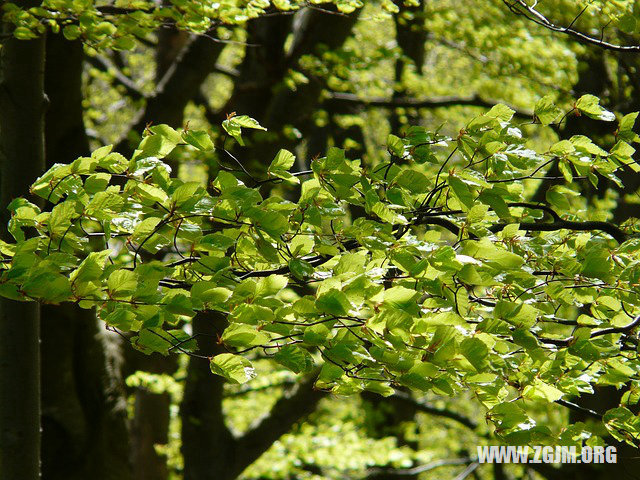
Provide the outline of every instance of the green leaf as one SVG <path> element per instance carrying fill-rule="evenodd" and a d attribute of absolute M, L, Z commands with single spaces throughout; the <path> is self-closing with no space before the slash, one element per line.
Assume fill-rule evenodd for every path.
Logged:
<path fill-rule="evenodd" d="M 110 253 L 110 250 L 106 250 L 99 252 L 91 252 L 82 262 L 76 271 L 73 272 L 70 276 L 71 281 L 75 283 L 82 283 L 97 280 L 103 275 L 104 268 Z"/>
<path fill-rule="evenodd" d="M 217 355 L 210 360 L 210 368 L 213 373 L 221 376 L 227 379 L 230 383 L 239 384 L 245 383 L 253 378 L 257 375 L 250 361 L 242 356 L 226 353 Z"/>
<path fill-rule="evenodd" d="M 170 199 L 172 203 L 179 207 L 186 203 L 191 201 L 196 194 L 202 187 L 198 182 L 189 182 L 179 186 L 171 195 Z"/>
<path fill-rule="evenodd" d="M 62 236 L 68 229 L 75 214 L 75 207 L 73 202 L 64 202 L 57 205 L 53 208 L 49 217 L 49 230 L 53 235 Z"/>
<path fill-rule="evenodd" d="M 525 260 L 520 256 L 516 254 L 497 247 L 490 241 L 487 238 L 480 241 L 467 241 L 463 250 L 464 254 L 477 258 L 484 259 L 493 263 L 500 267 L 504 268 L 513 269 L 521 267 Z"/>
<path fill-rule="evenodd" d="M 298 258 L 294 258 L 289 261 L 289 268 L 292 274 L 298 279 L 303 280 L 309 277 L 314 273 L 314 269 L 312 265 L 308 262 Z"/>
<path fill-rule="evenodd" d="M 316 308 L 321 312 L 338 316 L 343 316 L 347 314 L 351 308 L 351 305 L 345 293 L 336 289 L 331 289 L 319 295 L 316 300 Z"/>
<path fill-rule="evenodd" d="M 453 175 L 448 175 L 447 181 L 451 189 L 455 196 L 459 201 L 464 210 L 468 210 L 474 206 L 474 197 L 466 183 L 459 178 Z"/>
<path fill-rule="evenodd" d="M 407 311 L 412 311 L 416 309 L 417 305 L 416 299 L 420 295 L 417 291 L 400 286 L 396 286 L 384 291 L 384 303 L 394 308 L 395 308 Z"/>
<path fill-rule="evenodd" d="M 313 358 L 307 350 L 295 345 L 287 345 L 279 349 L 273 357 L 275 361 L 297 374 L 311 371 L 314 366 Z"/>
<path fill-rule="evenodd" d="M 330 337 L 331 331 L 325 324 L 317 324 L 312 326 L 305 328 L 303 335 L 303 340 L 306 345 L 313 346 L 318 346 L 325 345 Z"/>
<path fill-rule="evenodd" d="M 401 139 L 393 134 L 389 134 L 387 138 L 387 147 L 388 151 L 396 157 L 401 158 L 404 156 L 404 145 Z"/>
<path fill-rule="evenodd" d="M 509 122 L 512 118 L 515 113 L 515 111 L 509 107 L 503 104 L 495 104 L 486 114 L 486 116 L 499 120 L 503 122 Z"/>
<path fill-rule="evenodd" d="M 272 296 L 278 293 L 287 286 L 288 282 L 287 277 L 280 275 L 276 275 L 274 274 L 267 277 L 260 279 L 257 283 L 255 289 L 255 294 L 256 298 Z"/>
<path fill-rule="evenodd" d="M 514 403 L 509 402 L 498 404 L 489 411 L 488 416 L 490 418 L 497 423 L 501 430 L 507 430 L 522 424 L 529 422 L 529 418 L 519 406 Z"/>
<path fill-rule="evenodd" d="M 279 170 L 288 170 L 294 165 L 295 161 L 295 157 L 292 153 L 284 149 L 280 149 L 268 168 L 268 171 Z"/>
<path fill-rule="evenodd" d="M 156 217 L 153 217 L 145 219 L 136 226 L 133 232 L 132 241 L 139 244 L 143 242 L 147 242 L 149 237 L 156 229 L 158 225 L 161 221 L 161 219 Z"/>
<path fill-rule="evenodd" d="M 417 171 L 406 169 L 401 172 L 394 180 L 395 183 L 415 194 L 425 193 L 429 190 L 431 183 L 425 175 Z"/>
<path fill-rule="evenodd" d="M 600 100 L 599 98 L 593 95 L 588 94 L 582 96 L 576 103 L 576 108 L 581 112 L 592 118 L 604 121 L 612 121 L 616 118 L 614 114 L 605 109 L 599 104 Z"/>
<path fill-rule="evenodd" d="M 217 283 L 206 281 L 199 281 L 194 283 L 191 289 L 191 296 L 193 301 L 197 301 L 210 306 L 220 305 L 225 303 L 232 295 L 232 291 L 226 288 L 217 286 Z"/>
<path fill-rule="evenodd" d="M 247 347 L 266 344 L 269 340 L 269 336 L 263 332 L 257 330 L 256 327 L 245 324 L 230 324 L 225 330 L 222 337 L 222 341 L 226 344 L 232 347 Z"/>
<path fill-rule="evenodd" d="M 549 402 L 555 402 L 563 397 L 563 392 L 551 385 L 544 382 L 539 379 L 535 379 L 534 383 L 525 387 L 523 391 L 523 397 L 525 398 L 537 400 L 543 400 Z"/>
<path fill-rule="evenodd" d="M 163 355 L 168 355 L 169 349 L 172 345 L 172 341 L 167 338 L 167 334 L 161 329 L 152 328 L 150 329 L 145 329 L 141 330 L 138 336 L 132 338 L 131 341 L 132 345 L 143 352 L 147 354 L 154 352 L 160 353 Z"/>
<path fill-rule="evenodd" d="M 606 279 L 610 273 L 611 269 L 610 258 L 610 254 L 606 249 L 596 247 L 588 250 L 582 263 L 582 268 L 581 273 L 586 276 L 590 277 Z"/>
<path fill-rule="evenodd" d="M 193 146 L 202 151 L 210 151 L 214 150 L 214 145 L 209 135 L 206 131 L 202 130 L 189 130 L 182 133 L 182 138 L 188 143 Z"/>
<path fill-rule="evenodd" d="M 489 364 L 488 359 L 488 349 L 485 343 L 479 339 L 474 337 L 465 339 L 460 345 L 461 352 L 464 356 L 479 373 L 485 370 Z"/>
<path fill-rule="evenodd" d="M 241 136 L 242 128 L 246 128 L 262 130 L 268 130 L 263 127 L 254 119 L 245 115 L 241 115 L 239 116 L 234 116 L 222 122 L 223 129 L 230 135 L 236 139 L 240 145 L 245 145 Z"/>
<path fill-rule="evenodd" d="M 162 204 L 168 200 L 168 195 L 161 189 L 155 186 L 142 183 L 136 183 L 136 189 L 141 199 L 145 200 L 148 202 L 153 203 L 157 202 Z"/>
<path fill-rule="evenodd" d="M 555 104 L 553 100 L 553 96 L 548 95 L 538 100 L 535 106 L 534 113 L 536 117 L 542 125 L 549 125 L 560 115 L 561 111 Z"/>
<path fill-rule="evenodd" d="M 430 391 L 433 387 L 433 381 L 431 379 L 439 373 L 439 370 L 437 366 L 428 362 L 421 362 L 414 366 L 406 373 L 399 376 L 397 380 L 399 383 L 413 389 L 424 391 Z"/>
<path fill-rule="evenodd" d="M 118 269 L 110 274 L 107 281 L 107 286 L 110 293 L 114 298 L 120 298 L 130 296 L 134 293 L 138 284 L 137 278 L 135 273 L 131 271 L 122 269 Z"/>
<path fill-rule="evenodd" d="M 58 273 L 44 272 L 31 278 L 22 286 L 22 290 L 29 296 L 35 298 L 48 302 L 57 303 L 68 300 L 71 295 L 71 286 L 68 278 Z"/>
<path fill-rule="evenodd" d="M 165 124 L 149 128 L 152 134 L 145 137 L 140 144 L 134 153 L 132 160 L 136 160 L 151 157 L 163 158 L 173 151 L 177 144 L 182 141 L 181 135 L 174 129 Z"/>
<path fill-rule="evenodd" d="M 232 117 L 231 122 L 241 127 L 246 128 L 262 130 L 266 131 L 267 129 L 260 125 L 258 121 L 246 115 L 241 115 Z"/>
<path fill-rule="evenodd" d="M 638 116 L 638 112 L 633 112 L 624 116 L 620 121 L 618 130 L 617 134 L 618 138 L 628 142 L 638 142 L 640 138 L 633 130 L 636 120 Z"/>

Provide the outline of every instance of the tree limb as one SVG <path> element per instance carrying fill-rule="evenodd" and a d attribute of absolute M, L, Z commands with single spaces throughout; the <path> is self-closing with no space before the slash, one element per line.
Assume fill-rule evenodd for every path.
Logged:
<path fill-rule="evenodd" d="M 129 96 L 136 100 L 147 97 L 148 96 L 135 85 L 134 81 L 125 75 L 108 59 L 99 55 L 93 56 L 87 55 L 86 58 L 89 63 L 96 68 L 112 76 L 115 83 L 123 87 Z"/>
<path fill-rule="evenodd" d="M 640 325 L 640 314 L 628 324 L 620 327 L 612 327 L 594 331 L 590 334 L 590 338 L 595 338 L 609 334 L 626 333 L 631 331 Z M 570 346 L 574 341 L 574 337 L 571 336 L 567 338 L 555 339 L 551 338 L 537 337 L 540 342 L 564 347 Z"/>
<path fill-rule="evenodd" d="M 465 465 L 473 463 L 475 459 L 468 457 L 462 457 L 464 458 L 452 459 L 445 459 L 436 461 L 431 463 L 410 468 L 375 467 L 368 469 L 367 479 L 372 480 L 381 475 L 385 477 L 396 476 L 412 476 L 446 466 Z"/>
<path fill-rule="evenodd" d="M 314 411 L 319 401 L 327 395 L 323 392 L 314 389 L 315 375 L 310 375 L 298 384 L 297 390 L 291 395 L 280 398 L 273 407 L 267 417 L 262 420 L 256 427 L 246 433 L 236 441 L 236 452 L 234 470 L 238 475 L 262 455 L 276 440 L 289 431 L 293 425 Z"/>
<path fill-rule="evenodd" d="M 615 44 L 605 41 L 601 38 L 593 37 L 576 30 L 571 27 L 582 14 L 584 10 L 576 16 L 569 26 L 563 27 L 555 24 L 535 9 L 535 6 L 530 6 L 523 0 L 503 0 L 503 3 L 508 7 L 510 11 L 517 15 L 522 16 L 535 23 L 549 30 L 560 33 L 566 34 L 574 38 L 580 43 L 597 46 L 601 48 L 614 51 L 631 52 L 640 52 L 640 45 L 627 45 L 629 46 Z"/>
<path fill-rule="evenodd" d="M 327 100 L 323 103 L 337 107 L 341 105 L 347 105 L 371 107 L 394 108 L 438 108 L 458 106 L 471 106 L 488 108 L 492 108 L 498 102 L 485 100 L 477 95 L 469 97 L 448 96 L 429 98 L 431 99 L 418 99 L 410 97 L 401 97 L 389 99 L 381 97 L 361 98 L 355 94 L 339 92 L 329 92 Z M 533 117 L 533 113 L 510 106 L 515 112 L 515 116 L 520 118 L 529 120 Z"/>
<path fill-rule="evenodd" d="M 145 106 L 126 130 L 117 145 L 116 150 L 122 152 L 129 152 L 129 148 L 127 136 L 130 131 L 142 131 L 150 123 L 165 123 L 178 128 L 183 122 L 183 113 L 188 102 L 198 95 L 201 86 L 207 76 L 215 70 L 217 60 L 225 45 L 219 42 L 212 41 L 208 36 L 201 35 L 196 37 L 190 42 L 159 83 L 154 94 L 148 100 Z"/>
<path fill-rule="evenodd" d="M 589 221 L 579 222 L 560 219 L 549 223 L 540 223 L 528 222 L 519 224 L 519 229 L 526 231 L 555 231 L 564 229 L 578 231 L 587 231 L 600 230 L 610 235 L 620 244 L 627 240 L 627 235 L 619 228 L 611 223 L 599 221 Z M 489 228 L 491 232 L 496 233 L 504 229 L 509 223 L 503 223 L 494 225 Z"/>
<path fill-rule="evenodd" d="M 450 419 L 472 430 L 476 430 L 478 427 L 478 423 L 463 415 L 445 408 L 438 408 L 413 398 L 410 394 L 397 390 L 389 399 L 402 403 L 421 412 Z"/>

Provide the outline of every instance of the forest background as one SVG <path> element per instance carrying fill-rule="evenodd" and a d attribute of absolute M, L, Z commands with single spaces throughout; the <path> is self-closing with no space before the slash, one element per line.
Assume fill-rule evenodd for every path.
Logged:
<path fill-rule="evenodd" d="M 579 161 L 561 162 L 575 153 L 632 162 L 635 112 L 640 109 L 640 5 L 632 1 L 449 1 L 445 0 L 298 2 L 103 2 L 50 0 L 4 4 L 0 104 L 0 181 L 5 265 L 0 313 L 0 478 L 14 479 L 120 479 L 467 478 L 636 478 L 639 423 L 635 415 L 640 376 L 632 340 L 639 319 L 637 220 L 639 178 L 636 167 L 617 173 L 602 166 L 585 171 Z M 561 265 L 546 272 L 547 282 L 564 268 L 578 276 L 575 290 L 545 291 L 565 321 L 546 347 L 574 347 L 580 326 L 591 328 L 586 348 L 569 354 L 588 364 L 570 385 L 551 382 L 529 364 L 526 414 L 507 406 L 523 397 L 493 403 L 450 377 L 445 382 L 429 369 L 411 370 L 386 357 L 374 358 L 379 365 L 433 379 L 427 386 L 410 376 L 380 388 L 364 381 L 357 387 L 331 369 L 331 356 L 350 343 L 329 346 L 330 329 L 304 334 L 305 352 L 289 349 L 274 360 L 273 351 L 254 349 L 267 341 L 252 330 L 226 330 L 220 307 L 210 316 L 195 314 L 196 306 L 170 305 L 175 343 L 155 341 L 130 319 L 61 301 L 53 284 L 43 283 L 27 295 L 43 302 L 16 302 L 11 279 L 19 267 L 12 244 L 34 235 L 49 239 L 38 247 L 50 254 L 53 234 L 47 237 L 36 216 L 57 202 L 50 180 L 67 178 L 54 170 L 107 144 L 128 159 L 152 150 L 185 184 L 193 197 L 226 189 L 224 173 L 232 174 L 268 199 L 295 201 L 296 179 L 326 175 L 312 164 L 336 157 L 345 175 L 357 176 L 356 158 L 375 181 L 386 182 L 388 172 L 404 180 L 405 194 L 431 200 L 441 173 L 456 178 L 443 159 L 420 161 L 421 176 L 399 174 L 415 153 L 419 125 L 429 142 L 457 145 L 465 159 L 465 135 L 481 144 L 481 128 L 503 132 L 494 140 L 516 145 L 510 121 L 523 131 L 528 151 L 553 152 L 550 158 L 519 166 L 528 175 L 509 178 L 521 187 L 519 207 L 546 211 L 566 235 L 554 240 L 577 250 L 563 255 L 595 264 L 619 263 L 605 271 Z M 529 436 L 508 439 L 525 444 L 612 443 L 621 448 L 617 465 L 478 465 L 475 446 L 495 444 L 526 430 Z M 447 179 L 446 187 L 467 217 L 468 234 L 453 213 L 419 232 L 443 229 L 447 246 L 468 235 L 501 231 L 472 225 L 473 190 Z M 193 232 L 179 224 L 168 246 L 155 238 L 157 224 L 133 234 L 133 243 L 155 243 L 158 249 L 122 248 L 115 262 L 157 261 L 173 247 L 194 242 Z M 321 211 L 348 229 L 359 217 L 397 224 L 398 215 L 340 192 L 343 211 Z M 317 263 L 295 253 L 286 263 L 292 288 L 276 288 L 279 301 L 292 303 L 308 294 Z M 470 363 L 458 368 L 482 375 L 491 355 L 472 341 L 455 350 Z M 278 265 L 281 246 L 258 235 L 252 239 L 256 265 Z M 257 376 L 246 374 L 245 364 L 215 365 L 201 359 L 236 352 L 246 346 Z M 580 232 L 607 237 L 596 254 L 577 253 Z M 523 307 L 497 313 L 496 296 L 466 299 L 509 319 L 524 317 Z M 412 294 L 392 301 L 421 303 L 438 314 L 452 307 L 426 301 L 417 283 Z M 508 375 L 466 381 L 523 391 Z M 326 245 L 310 247 L 292 237 L 299 253 L 340 256 Z M 325 313 L 340 316 L 342 298 L 329 289 Z M 544 234 L 516 227 L 492 242 Z M 93 196 L 110 182 L 96 173 L 84 187 Z M 472 317 L 456 290 L 451 299 L 457 316 Z M 543 343 L 539 336 L 519 340 L 529 358 L 539 358 L 530 341 Z M 424 279 L 425 272 L 412 272 L 399 255 L 394 260 L 397 270 Z M 182 135 L 166 152 L 148 138 L 171 138 Z M 463 268 L 445 257 L 431 261 L 432 267 Z M 489 198 L 479 216 L 501 209 L 499 201 Z M 148 206 L 163 202 L 161 193 L 146 189 Z M 40 176 L 28 203 L 17 202 Z M 266 231 L 273 217 L 250 220 Z M 585 277 L 604 282 L 586 293 Z M 335 269 L 360 268 L 352 257 Z M 387 292 L 403 276 L 385 277 Z M 443 329 L 428 332 L 431 347 Z M 98 162 L 112 153 L 104 150 L 93 157 Z M 72 227 L 68 221 L 57 252 Z M 507 221 L 509 210 L 490 221 Z M 478 177 L 463 183 L 478 188 Z M 357 362 L 343 352 L 345 365 Z M 501 338 L 506 332 L 485 330 Z"/>

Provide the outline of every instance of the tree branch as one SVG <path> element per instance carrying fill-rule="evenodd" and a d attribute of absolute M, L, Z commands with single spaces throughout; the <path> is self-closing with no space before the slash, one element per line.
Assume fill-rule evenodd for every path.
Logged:
<path fill-rule="evenodd" d="M 338 92 L 330 92 L 328 98 L 324 103 L 336 107 L 343 105 L 390 108 L 438 108 L 458 106 L 471 106 L 487 108 L 492 108 L 497 102 L 485 100 L 476 95 L 469 97 L 448 96 L 429 98 L 431 99 L 419 99 L 408 97 L 401 97 L 389 99 L 380 97 L 364 98 L 359 97 L 355 94 Z M 510 106 L 515 112 L 515 116 L 524 119 L 530 120 L 533 116 L 533 112 L 526 111 Z"/>
<path fill-rule="evenodd" d="M 600 230 L 610 235 L 620 244 L 627 240 L 627 235 L 619 228 L 611 223 L 599 221 L 589 221 L 579 222 L 560 219 L 549 223 L 536 223 L 528 222 L 519 224 L 519 229 L 526 231 L 555 231 L 564 229 L 578 231 L 585 231 Z M 504 229 L 509 223 L 492 225 L 489 229 L 491 232 L 496 233 Z"/>
<path fill-rule="evenodd" d="M 112 75 L 114 82 L 123 87 L 129 96 L 136 100 L 147 97 L 148 96 L 135 85 L 134 81 L 125 75 L 108 59 L 100 55 L 92 56 L 87 55 L 86 58 L 90 64 L 99 70 Z"/>
<path fill-rule="evenodd" d="M 631 52 L 640 52 L 640 45 L 633 45 L 627 46 L 615 44 L 605 41 L 601 38 L 593 37 L 573 29 L 572 27 L 576 20 L 581 16 L 583 11 L 575 17 L 569 26 L 563 27 L 555 24 L 535 9 L 535 6 L 530 6 L 523 0 L 503 0 L 503 3 L 508 7 L 510 11 L 517 15 L 522 16 L 535 23 L 549 30 L 560 33 L 566 34 L 574 38 L 580 43 L 597 46 L 604 49 L 616 51 Z"/>
<path fill-rule="evenodd" d="M 598 419 L 598 420 L 602 420 L 602 415 L 595 411 L 565 400 L 560 399 L 555 401 L 555 403 L 575 411 L 588 414 L 588 415 Z"/>
<path fill-rule="evenodd" d="M 184 110 L 188 102 L 198 95 L 201 86 L 207 76 L 215 70 L 217 60 L 225 45 L 219 42 L 212 41 L 208 36 L 202 35 L 196 37 L 190 42 L 159 83 L 153 96 L 149 98 L 145 106 L 124 133 L 116 148 L 119 152 L 129 152 L 129 148 L 127 136 L 130 131 L 142 132 L 148 123 L 166 123 L 177 128 L 182 125 Z"/>
<path fill-rule="evenodd" d="M 323 392 L 314 389 L 315 375 L 310 375 L 298 384 L 297 390 L 291 395 L 280 398 L 273 407 L 267 417 L 262 420 L 257 426 L 243 435 L 236 443 L 236 452 L 234 470 L 238 475 L 249 465 L 259 458 L 276 440 L 289 431 L 293 425 L 314 411 L 319 401 L 327 395 Z"/>
<path fill-rule="evenodd" d="M 412 476 L 446 466 L 465 465 L 472 464 L 475 460 L 469 457 L 462 457 L 464 458 L 452 459 L 445 459 L 436 461 L 431 463 L 410 468 L 375 467 L 368 469 L 367 480 L 373 480 L 380 476 L 382 476 L 386 478 L 392 476 Z"/>
<path fill-rule="evenodd" d="M 620 327 L 612 327 L 594 331 L 590 334 L 590 338 L 596 338 L 604 335 L 629 332 L 640 325 L 640 314 L 635 319 L 628 324 Z M 540 342 L 554 345 L 564 347 L 570 346 L 574 340 L 573 336 L 559 339 L 537 337 Z"/>
<path fill-rule="evenodd" d="M 415 410 L 432 415 L 450 419 L 472 430 L 476 430 L 478 428 L 478 424 L 474 421 L 463 415 L 445 408 L 438 408 L 413 398 L 410 394 L 400 391 L 396 391 L 389 399 L 393 400 L 415 409 Z"/>

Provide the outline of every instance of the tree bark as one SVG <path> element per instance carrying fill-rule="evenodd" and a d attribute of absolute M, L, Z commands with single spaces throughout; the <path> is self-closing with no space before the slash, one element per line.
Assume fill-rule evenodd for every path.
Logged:
<path fill-rule="evenodd" d="M 160 124 L 165 123 L 173 127 L 182 127 L 184 110 L 190 100 L 198 95 L 201 86 L 206 78 L 214 69 L 217 60 L 224 47 L 223 43 L 215 42 L 206 36 L 202 35 L 194 38 L 184 49 L 174 62 L 168 69 L 157 86 L 155 94 L 147 100 L 145 108 L 140 111 L 126 130 L 123 137 L 114 149 L 124 154 L 132 153 L 132 149 L 128 135 L 132 132 L 140 134 L 148 124 Z"/>
<path fill-rule="evenodd" d="M 235 461 L 235 440 L 224 422 L 222 404 L 224 380 L 220 377 L 213 374 L 206 359 L 190 357 L 183 400 L 181 407 L 182 429 L 182 452 L 184 459 L 184 480 L 221 480 L 229 478 L 230 468 Z M 215 336 L 222 333 L 226 325 L 226 319 L 218 313 L 204 313 L 196 315 L 192 322 L 193 335 L 198 334 L 199 354 L 212 356 L 224 352 L 222 346 L 217 344 Z"/>
<path fill-rule="evenodd" d="M 0 479 L 30 480 L 40 478 L 40 370 L 39 347 L 39 305 L 34 302 L 17 302 L 2 298 L 0 305 Z M 8 217 L 6 205 L 17 197 L 26 195 L 30 184 L 44 171 L 44 128 L 43 124 L 45 107 L 44 83 L 44 38 L 25 41 L 9 38 L 3 43 L 0 54 L 0 217 L 2 225 L 0 235 L 5 240 L 9 240 L 6 228 Z M 3 33 L 10 35 L 10 30 L 6 25 Z"/>
<path fill-rule="evenodd" d="M 132 458 L 135 480 L 166 480 L 169 475 L 165 456 L 157 454 L 155 446 L 168 444 L 171 398 L 169 393 L 155 393 L 143 387 L 139 387 L 133 392 L 134 400 L 134 410 L 131 424 Z M 155 52 L 156 67 L 155 72 L 156 83 L 160 83 L 167 72 L 174 64 L 190 39 L 187 32 L 178 30 L 175 25 L 169 24 L 157 30 L 158 42 Z M 140 370 L 156 374 L 174 375 L 178 367 L 177 355 L 163 356 L 158 353 L 147 355 L 125 344 L 125 377 Z M 164 0 L 164 4 L 169 5 L 169 1 Z M 156 259 L 162 258 L 157 254 Z"/>
<path fill-rule="evenodd" d="M 75 305 L 70 304 L 62 306 L 46 305 L 42 307 L 42 421 L 43 477 L 47 480 L 77 480 L 89 478 L 96 480 L 131 479 L 131 465 L 129 461 L 129 438 L 126 421 L 126 402 L 119 373 L 119 352 L 102 331 L 94 311 L 81 309 Z M 45 124 L 45 148 L 47 165 L 72 162 L 76 157 L 89 155 L 89 144 L 83 121 L 82 95 L 83 47 L 80 42 L 69 42 L 60 35 L 49 34 L 46 41 L 45 89 L 50 101 Z"/>
<path fill-rule="evenodd" d="M 404 71 L 408 63 L 407 58 L 412 60 L 418 72 L 420 72 L 424 63 L 425 43 L 427 39 L 427 32 L 424 26 L 424 0 L 419 1 L 417 5 L 405 5 L 404 1 L 397 0 L 394 2 L 400 10 L 393 18 L 396 30 L 396 40 L 402 51 L 402 56 L 396 60 L 395 69 L 395 86 L 392 98 L 396 99 L 406 97 L 406 89 L 403 83 Z M 390 113 L 390 125 L 391 133 L 398 134 L 402 125 L 398 112 L 394 109 Z M 409 124 L 417 123 L 418 118 L 409 118 Z"/>
<path fill-rule="evenodd" d="M 131 428 L 132 439 L 132 456 L 135 480 L 164 480 L 168 478 L 169 474 L 165 457 L 156 453 L 155 444 L 164 445 L 168 443 L 168 437 L 170 418 L 171 397 L 169 393 L 155 393 L 141 387 L 135 390 L 134 410 Z M 126 371 L 131 374 L 138 370 L 157 374 L 173 375 L 179 366 L 175 355 L 164 357 L 159 354 L 146 355 L 125 344 Z"/>

